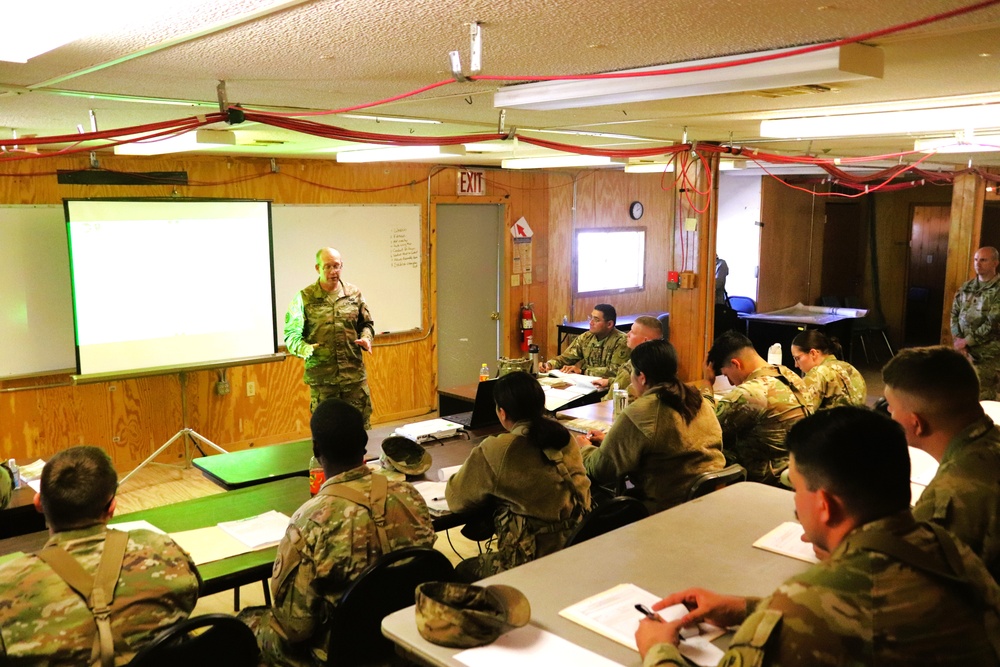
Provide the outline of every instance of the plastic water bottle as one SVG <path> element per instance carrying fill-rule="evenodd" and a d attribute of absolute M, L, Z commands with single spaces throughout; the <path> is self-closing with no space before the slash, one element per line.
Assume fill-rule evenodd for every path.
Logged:
<path fill-rule="evenodd" d="M 310 458 L 309 471 L 309 477 L 310 493 L 313 497 L 318 493 L 325 480 L 325 471 L 315 456 Z"/>
<path fill-rule="evenodd" d="M 485 363 L 483 363 L 480 368 L 479 373 L 479 381 L 484 382 L 490 378 L 490 371 L 488 365 Z"/>
<path fill-rule="evenodd" d="M 12 485 L 14 489 L 20 488 L 22 485 L 21 477 L 19 469 L 14 458 L 10 458 L 8 462 L 8 467 L 12 476 Z"/>
<path fill-rule="evenodd" d="M 530 365 L 530 373 L 536 377 L 538 373 L 539 357 L 539 347 L 532 343 L 529 345 Z"/>
<path fill-rule="evenodd" d="M 782 349 L 780 343 L 774 343 L 768 348 L 767 363 L 773 365 L 780 365 L 782 362 Z"/>

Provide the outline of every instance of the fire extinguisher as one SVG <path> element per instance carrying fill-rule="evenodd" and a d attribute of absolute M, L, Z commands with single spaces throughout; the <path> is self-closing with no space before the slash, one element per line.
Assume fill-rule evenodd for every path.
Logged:
<path fill-rule="evenodd" d="M 520 309 L 520 319 L 521 341 L 520 347 L 522 351 L 527 352 L 532 341 L 534 322 L 533 305 L 529 302 L 526 307 L 522 302 Z"/>

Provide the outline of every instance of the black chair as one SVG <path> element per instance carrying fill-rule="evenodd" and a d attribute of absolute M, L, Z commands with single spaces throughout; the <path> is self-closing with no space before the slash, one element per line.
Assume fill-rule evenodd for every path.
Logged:
<path fill-rule="evenodd" d="M 185 620 L 161 632 L 128 662 L 129 667 L 211 667 L 222 665 L 229 667 L 254 667 L 258 664 L 259 650 L 253 632 L 241 620 L 226 614 L 208 614 Z M 198 634 L 193 632 L 202 628 L 206 629 Z"/>
<path fill-rule="evenodd" d="M 648 508 L 638 499 L 626 496 L 618 496 L 597 506 L 586 516 L 569 537 L 565 546 L 569 547 L 645 518 L 649 516 Z"/>
<path fill-rule="evenodd" d="M 720 470 L 703 473 L 694 479 L 689 490 L 687 498 L 688 501 L 695 499 L 721 489 L 732 484 L 745 481 L 747 477 L 747 472 L 740 464 L 733 464 Z"/>
<path fill-rule="evenodd" d="M 887 336 L 887 325 L 881 313 L 874 309 L 869 309 L 867 316 L 850 320 L 851 326 L 851 357 L 850 362 L 854 362 L 854 340 L 860 342 L 867 364 L 871 362 L 868 351 L 868 345 L 872 343 L 872 352 L 877 363 L 881 361 L 873 343 L 878 340 L 879 335 L 887 348 L 889 358 L 893 357 L 895 353 Z M 847 308 L 862 308 L 858 301 L 848 296 L 845 300 Z"/>
<path fill-rule="evenodd" d="M 670 317 L 669 313 L 662 313 L 656 317 L 661 324 L 662 330 L 662 336 L 664 340 L 669 340 L 669 330 L 670 332 L 669 321 Z"/>
<path fill-rule="evenodd" d="M 741 296 L 730 296 L 727 301 L 730 307 L 738 313 L 747 314 L 752 314 L 757 312 L 756 304 L 753 298 Z"/>
<path fill-rule="evenodd" d="M 446 556 L 441 552 L 429 547 L 409 547 L 386 554 L 366 569 L 351 583 L 332 612 L 329 623 L 330 633 L 327 664 L 340 666 L 365 664 L 386 661 L 393 654 L 393 644 L 381 634 L 381 622 L 384 617 L 415 602 L 415 589 L 419 584 L 430 581 L 450 581 L 454 579 L 454 568 Z"/>
<path fill-rule="evenodd" d="M 837 296 L 820 296 L 820 305 L 824 307 L 842 307 L 843 305 L 841 298 Z"/>

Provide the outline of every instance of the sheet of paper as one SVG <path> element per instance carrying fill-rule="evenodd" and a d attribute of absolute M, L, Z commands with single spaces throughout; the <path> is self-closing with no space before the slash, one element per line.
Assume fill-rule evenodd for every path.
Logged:
<path fill-rule="evenodd" d="M 583 418 L 575 418 L 567 421 L 560 420 L 561 424 L 571 431 L 582 433 L 587 433 L 591 431 L 598 431 L 607 432 L 611 425 L 609 422 L 605 422 L 600 420 Z"/>
<path fill-rule="evenodd" d="M 911 481 L 910 485 L 911 487 L 911 501 L 910 503 L 911 507 L 915 506 L 922 494 L 926 487 L 924 485 L 916 483 Z"/>
<path fill-rule="evenodd" d="M 636 651 L 634 635 L 643 616 L 635 608 L 635 604 L 642 604 L 650 608 L 662 598 L 631 583 L 619 585 L 561 610 L 560 615 Z M 696 628 L 685 630 L 679 647 L 681 654 L 700 665 L 716 666 L 723 655 L 722 651 L 709 642 L 725 633 L 723 629 L 707 624 L 701 624 Z M 684 605 L 675 605 L 656 612 L 666 621 L 678 620 L 688 612 Z"/>
<path fill-rule="evenodd" d="M 460 429 L 464 428 L 462 425 L 442 418 L 433 419 L 410 423 L 396 428 L 395 433 L 419 442 L 423 440 L 435 438 L 441 439 L 453 436 Z"/>
<path fill-rule="evenodd" d="M 45 464 L 44 460 L 39 459 L 31 463 L 19 467 L 20 474 L 23 481 L 27 482 L 39 480 Z"/>
<path fill-rule="evenodd" d="M 40 483 L 41 485 L 40 479 L 35 479 L 33 480 L 29 480 L 26 482 L 29 487 L 37 493 L 40 493 Z"/>
<path fill-rule="evenodd" d="M 414 488 L 420 493 L 429 509 L 436 512 L 445 512 L 449 510 L 445 496 L 446 482 L 421 481 L 413 483 Z"/>
<path fill-rule="evenodd" d="M 453 466 L 450 466 L 439 469 L 438 474 L 438 480 L 443 482 L 447 482 L 451 477 L 461 469 L 462 465 L 457 465 Z"/>
<path fill-rule="evenodd" d="M 168 535 L 189 554 L 196 565 L 199 565 L 254 551 L 244 544 L 221 529 L 217 525 L 204 528 L 172 533 Z"/>
<path fill-rule="evenodd" d="M 596 387 L 591 391 L 586 391 L 582 386 L 572 385 L 562 389 L 542 385 L 543 390 L 545 397 L 545 409 L 551 411 L 555 411 L 576 399 L 580 397 L 596 391 Z"/>
<path fill-rule="evenodd" d="M 936 459 L 925 451 L 910 446 L 909 449 L 911 468 L 910 480 L 915 483 L 925 486 L 929 484 L 937 472 L 939 465 Z"/>
<path fill-rule="evenodd" d="M 754 547 L 807 562 L 812 563 L 819 562 L 810 543 L 800 540 L 804 533 L 802 526 L 798 522 L 790 521 L 781 524 L 763 536 L 753 543 Z"/>
<path fill-rule="evenodd" d="M 239 520 L 219 523 L 218 527 L 247 546 L 251 551 L 277 545 L 283 537 L 290 522 L 290 517 L 274 510 L 255 516 Z"/>
<path fill-rule="evenodd" d="M 572 665 L 576 667 L 621 667 L 621 665 L 564 639 L 554 634 L 530 624 L 506 633 L 491 644 L 462 651 L 454 656 L 456 660 L 470 667 L 508 667 L 515 664 L 519 667 L 551 667 L 555 665 Z"/>
<path fill-rule="evenodd" d="M 166 535 L 166 532 L 144 520 L 137 520 L 135 521 L 126 521 L 109 524 L 109 527 L 120 531 L 127 532 L 134 530 L 144 529 L 161 534 Z"/>
<path fill-rule="evenodd" d="M 586 393 L 590 393 L 597 390 L 597 386 L 592 383 L 597 378 L 583 374 L 577 373 L 567 373 L 557 370 L 551 370 L 548 375 L 551 377 L 571 383 L 581 388 L 588 390 Z"/>

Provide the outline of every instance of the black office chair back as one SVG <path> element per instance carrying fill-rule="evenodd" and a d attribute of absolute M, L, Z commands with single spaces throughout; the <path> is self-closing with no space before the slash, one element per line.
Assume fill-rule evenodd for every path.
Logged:
<path fill-rule="evenodd" d="M 567 540 L 566 547 L 572 546 L 650 516 L 648 510 L 644 504 L 638 499 L 626 496 L 618 496 L 602 503 L 594 508 L 581 522 Z"/>
<path fill-rule="evenodd" d="M 443 553 L 427 547 L 409 547 L 384 555 L 351 583 L 332 612 L 329 626 L 328 665 L 360 665 L 387 659 L 393 653 L 393 644 L 381 634 L 381 620 L 391 613 L 414 604 L 416 586 L 427 581 L 450 581 L 454 579 L 454 567 Z"/>
<path fill-rule="evenodd" d="M 128 663 L 129 667 L 217 667 L 222 664 L 231 667 L 256 667 L 259 659 L 259 650 L 253 632 L 241 620 L 226 614 L 208 614 L 185 620 L 161 632 Z"/>
<path fill-rule="evenodd" d="M 669 323 L 670 317 L 669 313 L 662 313 L 656 317 L 661 324 L 662 330 L 662 335 L 663 339 L 668 340 L 670 339 L 670 330 Z"/>
<path fill-rule="evenodd" d="M 729 307 L 739 313 L 748 314 L 752 314 L 757 312 L 755 301 L 751 297 L 737 296 L 730 296 L 728 300 Z"/>
<path fill-rule="evenodd" d="M 692 482 L 688 495 L 687 500 L 692 500 L 736 483 L 746 481 L 748 472 L 739 464 L 734 464 L 720 470 L 703 473 Z"/>

